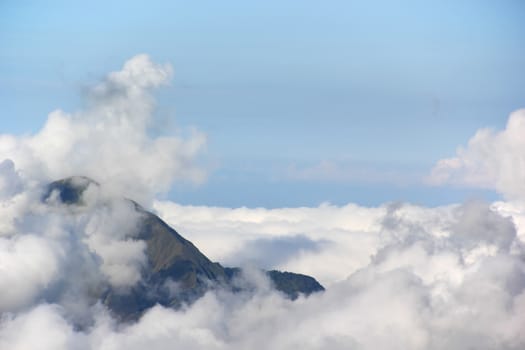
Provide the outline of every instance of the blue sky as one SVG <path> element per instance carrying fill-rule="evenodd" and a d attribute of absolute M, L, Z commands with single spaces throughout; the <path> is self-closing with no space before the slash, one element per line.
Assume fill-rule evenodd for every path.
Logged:
<path fill-rule="evenodd" d="M 255 2 L 239 1 L 124 1 L 77 3 L 66 1 L 3 1 L 0 5 L 0 102 L 2 109 L 0 132 L 16 134 L 35 132 L 43 125 L 49 112 L 57 108 L 73 111 L 81 106 L 84 89 L 137 53 L 147 53 L 157 62 L 171 62 L 175 71 L 173 83 L 158 92 L 157 130 L 194 126 L 209 136 L 208 151 L 202 161 L 210 167 L 208 182 L 198 187 L 179 183 L 168 196 L 182 203 L 234 206 L 264 206 L 268 207 L 316 205 L 324 201 L 340 204 L 351 202 L 369 205 L 398 200 L 434 205 L 460 201 L 470 196 L 496 197 L 493 193 L 472 189 L 427 186 L 421 182 L 437 160 L 453 155 L 458 145 L 463 144 L 481 127 L 503 128 L 511 111 L 524 107 L 525 49 L 524 3 L 520 1 L 274 1 Z"/>

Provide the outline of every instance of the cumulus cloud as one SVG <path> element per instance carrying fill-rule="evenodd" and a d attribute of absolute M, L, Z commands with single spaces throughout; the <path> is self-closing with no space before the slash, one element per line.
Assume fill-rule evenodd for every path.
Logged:
<path fill-rule="evenodd" d="M 520 326 L 525 320 L 522 315 L 525 295 L 525 273 L 523 241 L 517 234 L 514 224 L 517 211 L 503 210 L 501 205 L 472 201 L 461 205 L 427 208 L 394 202 L 377 208 L 365 208 L 353 205 L 338 207 L 325 204 L 317 208 L 252 209 L 244 208 L 232 209 L 182 206 L 166 202 L 156 202 L 155 207 L 162 216 L 199 244 L 203 251 L 224 261 L 241 258 L 245 249 L 255 248 L 255 242 L 278 240 L 288 236 L 292 242 L 299 233 L 312 242 L 324 240 L 316 249 L 303 251 L 283 260 L 268 259 L 266 263 L 276 263 L 272 267 L 312 274 L 321 280 L 327 288 L 327 292 L 290 305 L 285 316 L 277 312 L 270 324 L 279 324 L 278 331 L 257 324 L 256 329 L 272 339 L 280 338 L 272 346 L 285 349 L 299 346 L 308 348 L 405 349 L 461 349 L 470 347 L 483 349 L 518 348 L 524 344 L 525 338 Z M 227 345 L 236 348 L 233 341 Z M 277 303 L 276 309 L 284 307 Z"/>
<path fill-rule="evenodd" d="M 204 174 L 203 170 L 196 166 L 195 160 L 205 143 L 205 136 L 197 132 L 185 138 L 175 135 L 156 135 L 150 129 L 154 119 L 154 102 L 151 90 L 167 83 L 172 74 L 172 66 L 153 63 L 147 55 L 137 55 L 126 62 L 121 70 L 110 74 L 87 92 L 86 108 L 70 114 L 60 110 L 51 112 L 45 124 L 35 135 L 0 135 L 0 287 L 5 291 L 0 298 L 0 312 L 18 312 L 39 303 L 55 303 L 61 305 L 69 319 L 76 324 L 89 322 L 93 296 L 108 286 L 124 291 L 140 281 L 142 269 L 146 261 L 144 242 L 136 239 L 140 215 L 131 202 L 124 200 L 124 196 L 135 199 L 147 206 L 155 194 L 168 190 L 173 181 L 180 180 L 202 181 Z M 73 175 L 84 175 L 98 181 L 92 183 L 80 177 L 74 179 L 77 185 L 88 186 L 83 193 L 83 205 L 72 207 L 61 204 L 57 197 L 58 193 L 50 193 L 46 201 L 42 201 L 44 188 L 49 182 Z"/>
<path fill-rule="evenodd" d="M 497 131 L 487 128 L 478 130 L 465 147 L 458 148 L 456 156 L 438 161 L 428 179 L 431 184 L 452 184 L 495 189 L 509 199 L 525 198 L 525 150 L 525 108 L 512 113 L 509 117 L 505 130 Z"/>
<path fill-rule="evenodd" d="M 18 173 L 15 169 L 13 161 L 9 159 L 4 159 L 0 164 L 0 199 L 10 198 L 22 190 L 22 181 Z"/>
<path fill-rule="evenodd" d="M 50 113 L 46 123 L 40 131 L 33 135 L 19 137 L 11 135 L 0 135 L 0 159 L 10 159 L 20 171 L 19 175 L 26 179 L 47 181 L 75 175 L 82 175 L 90 177 L 104 184 L 118 193 L 124 194 L 146 204 L 154 195 L 169 189 L 175 180 L 203 181 L 206 173 L 196 165 L 194 160 L 205 146 L 206 138 L 202 133 L 194 130 L 188 138 L 171 135 L 152 136 L 151 128 L 155 104 L 151 94 L 151 90 L 167 83 L 172 74 L 172 66 L 153 63 L 147 55 L 138 55 L 127 61 L 120 71 L 110 73 L 102 82 L 87 91 L 87 108 L 70 114 L 59 109 Z M 8 170 L 0 170 L 2 174 Z"/>
<path fill-rule="evenodd" d="M 130 202 L 123 199 L 109 199 L 102 196 L 95 198 L 84 206 L 73 208 L 63 204 L 43 203 L 41 199 L 41 192 L 36 188 L 23 194 L 30 199 L 21 202 L 9 200 L 0 201 L 0 213 L 5 210 L 16 218 L 5 226 L 10 229 L 0 234 L 0 286 L 4 291 L 0 297 L 0 312 L 16 312 L 40 303 L 58 303 L 63 307 L 70 318 L 77 324 L 89 321 L 89 307 L 94 304 L 93 295 L 98 295 L 97 291 L 111 286 L 118 290 L 122 290 L 136 284 L 140 279 L 140 271 L 145 263 L 144 242 L 134 238 L 138 230 L 138 221 L 140 217 Z"/>
<path fill-rule="evenodd" d="M 211 291 L 192 305 L 178 310 L 155 306 L 135 323 L 120 324 L 100 305 L 88 301 L 87 289 L 96 281 L 120 284 L 110 278 L 112 270 L 104 265 L 134 267 L 141 252 L 125 252 L 125 244 L 113 250 L 111 243 L 133 238 L 133 225 L 125 202 L 108 205 L 105 198 L 92 194 L 83 209 L 72 210 L 60 205 L 31 205 L 18 215 L 17 233 L 3 237 L 1 246 L 2 290 L 13 291 L 1 294 L 0 348 L 31 349 L 37 345 L 43 349 L 162 349 L 177 347 L 189 349 L 290 349 L 300 347 L 311 349 L 462 349 L 470 347 L 482 349 L 521 349 L 525 343 L 521 326 L 525 320 L 525 274 L 523 242 L 515 232 L 511 207 L 476 202 L 437 208 L 427 208 L 394 202 L 374 209 L 351 204 L 341 207 L 324 204 L 316 208 L 236 209 L 183 206 L 169 202 L 155 202 L 155 210 L 213 258 L 240 262 L 251 257 L 244 250 L 255 250 L 262 241 L 260 259 L 264 261 L 265 251 L 271 256 L 265 261 L 273 267 L 308 273 L 320 278 L 327 288 L 326 292 L 292 302 L 270 288 L 265 276 L 251 270 L 246 273 L 253 288 L 250 293 L 236 294 L 225 291 Z M 82 331 L 75 327 L 87 314 L 91 320 Z M 274 249 L 279 242 L 288 242 L 286 249 Z"/>
<path fill-rule="evenodd" d="M 40 291 L 45 290 L 52 281 L 58 277 L 59 267 L 60 253 L 55 250 L 51 243 L 44 239 L 37 236 L 28 234 L 8 240 L 4 239 L 0 239 L 0 257 L 2 262 L 0 266 L 1 277 L 0 282 L 0 287 L 3 291 L 0 301 L 0 311 L 12 310 L 31 302 Z"/>

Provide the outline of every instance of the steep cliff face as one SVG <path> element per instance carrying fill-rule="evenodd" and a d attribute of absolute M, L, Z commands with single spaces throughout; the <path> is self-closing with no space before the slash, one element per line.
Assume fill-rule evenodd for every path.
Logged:
<path fill-rule="evenodd" d="M 157 216 L 145 210 L 137 203 L 130 201 L 140 218 L 138 232 L 134 239 L 145 241 L 145 250 L 147 262 L 141 272 L 141 281 L 131 288 L 124 291 L 108 287 L 97 297 L 118 317 L 123 320 L 128 320 L 137 318 L 147 309 L 157 304 L 173 307 L 179 307 L 184 303 L 191 303 L 200 297 L 208 290 L 214 288 L 224 288 L 236 291 L 240 291 L 239 287 L 232 282 L 242 271 L 238 268 L 225 268 L 216 262 L 212 262 L 189 241 L 184 238 Z M 73 177 L 50 183 L 42 199 L 47 202 L 52 201 L 71 206 L 80 206 L 84 205 L 83 194 L 90 185 L 99 186 L 96 182 L 84 177 Z M 297 298 L 301 293 L 306 295 L 325 290 L 313 277 L 287 272 L 274 271 L 265 272 L 276 289 L 282 292 L 292 299 Z"/>

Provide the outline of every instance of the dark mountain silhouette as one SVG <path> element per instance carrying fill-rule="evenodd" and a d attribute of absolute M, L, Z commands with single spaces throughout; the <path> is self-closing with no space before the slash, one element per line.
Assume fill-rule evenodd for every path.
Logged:
<path fill-rule="evenodd" d="M 144 240 L 146 245 L 147 266 L 142 270 L 142 281 L 125 293 L 107 286 L 97 297 L 117 316 L 122 320 L 130 320 L 138 318 L 145 310 L 157 304 L 177 308 L 184 304 L 193 302 L 210 289 L 223 288 L 237 292 L 242 291 L 245 287 L 235 282 L 241 274 L 241 269 L 224 267 L 216 262 L 212 262 L 189 241 L 184 238 L 156 215 L 147 211 L 137 203 L 130 200 L 133 204 L 134 208 L 141 217 L 137 239 Z M 74 206 L 83 205 L 83 193 L 90 185 L 99 186 L 96 182 L 86 177 L 71 177 L 50 183 L 42 197 L 45 202 L 55 201 L 62 204 Z M 312 277 L 295 273 L 274 271 L 264 271 L 273 283 L 274 288 L 292 299 L 296 299 L 301 294 L 308 295 L 315 292 L 323 291 L 325 289 Z"/>

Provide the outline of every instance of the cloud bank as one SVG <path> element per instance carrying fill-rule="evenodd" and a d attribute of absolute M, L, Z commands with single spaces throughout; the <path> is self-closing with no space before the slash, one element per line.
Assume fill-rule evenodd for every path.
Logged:
<path fill-rule="evenodd" d="M 197 134 L 185 139 L 173 136 L 153 136 L 148 130 L 153 117 L 154 102 L 149 90 L 165 83 L 171 72 L 170 66 L 155 64 L 142 54 L 129 60 L 119 72 L 112 73 L 90 91 L 88 109 L 72 114 L 53 112 L 41 132 L 28 136 L 0 135 L 0 186 L 0 349 L 186 349 L 523 349 L 525 345 L 525 216 L 525 205 L 519 200 L 489 204 L 475 201 L 430 209 L 403 203 L 389 203 L 372 209 L 355 205 L 336 206 L 325 204 L 312 208 L 253 209 L 185 206 L 167 201 L 152 200 L 156 194 L 165 190 L 177 179 L 202 180 L 203 172 L 194 163 L 204 144 L 204 136 Z M 237 294 L 221 290 L 211 291 L 194 303 L 177 310 L 155 305 L 136 322 L 121 323 L 114 319 L 104 305 L 93 298 L 97 291 L 110 285 L 123 292 L 141 281 L 140 270 L 144 263 L 144 243 L 136 238 L 137 222 L 140 218 L 129 201 L 122 200 L 122 195 L 149 202 L 157 213 L 210 257 L 226 265 L 247 266 L 243 282 L 255 286 L 251 291 Z M 328 290 L 292 302 L 271 288 L 265 276 L 249 266 L 254 265 L 313 274 Z M 92 176 L 101 184 L 88 184 L 82 208 L 62 205 L 51 196 L 46 203 L 42 201 L 43 183 L 73 174 Z M 480 138 L 486 142 L 509 138 L 507 131 Z M 509 178 L 518 179 L 520 170 L 511 166 L 506 170 L 518 172 Z M 471 156 L 472 161 L 484 162 L 485 158 Z M 516 130 L 516 121 L 506 130 Z"/>
<path fill-rule="evenodd" d="M 390 204 L 375 208 L 364 208 L 352 204 L 342 207 L 323 205 L 317 208 L 264 209 L 189 207 L 167 202 L 155 202 L 156 210 L 171 221 L 164 212 L 179 218 L 176 227 L 208 254 L 229 261 L 249 264 L 250 256 L 242 254 L 245 248 L 254 249 L 254 242 L 261 243 L 263 250 L 283 242 L 294 245 L 268 255 L 265 262 L 268 266 L 310 273 L 322 280 L 327 288 L 326 292 L 292 302 L 267 287 L 268 281 L 256 281 L 257 288 L 252 294 L 233 294 L 223 291 L 210 292 L 194 304 L 177 311 L 158 306 L 151 309 L 136 323 L 118 324 L 100 304 L 85 305 L 92 322 L 82 332 L 73 326 L 71 306 L 61 298 L 49 303 L 34 295 L 56 287 L 57 282 L 78 271 L 62 271 L 68 258 L 48 246 L 57 242 L 57 238 L 40 236 L 39 246 L 51 252 L 52 260 L 36 249 L 33 254 L 57 263 L 48 265 L 49 275 L 35 277 L 25 274 L 25 280 L 35 280 L 31 286 L 17 285 L 18 290 L 36 290 L 25 298 L 25 308 L 8 307 L 13 303 L 3 296 L 8 312 L 4 312 L 0 330 L 0 348 L 29 349 L 39 344 L 40 348 L 59 349 L 164 349 L 180 347 L 188 349 L 290 349 L 300 347 L 311 349 L 466 349 L 521 349 L 525 343 L 522 327 L 525 321 L 525 274 L 523 240 L 517 233 L 511 217 L 502 216 L 496 207 L 477 202 L 438 208 L 425 208 L 404 204 Z M 19 241 L 14 253 L 29 249 L 33 242 Z M 92 254 L 100 257 L 99 248 L 93 247 Z M 104 269 L 99 266 L 97 271 L 104 277 Z M 88 269 L 84 260 L 81 267 Z"/>

